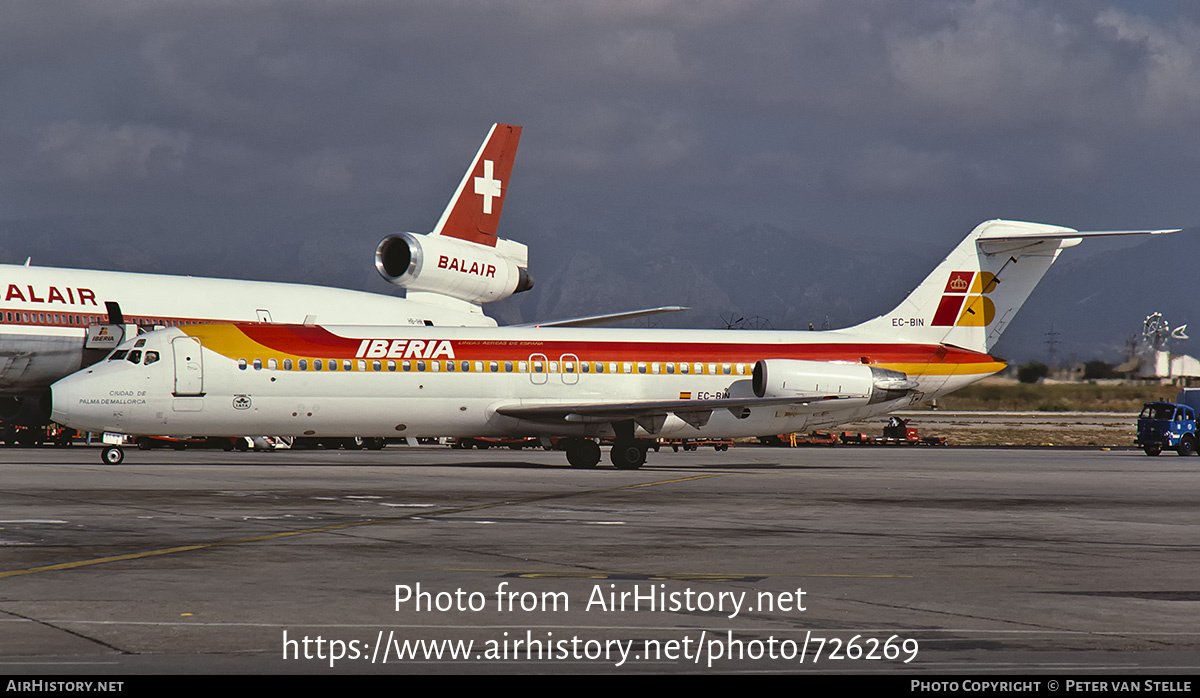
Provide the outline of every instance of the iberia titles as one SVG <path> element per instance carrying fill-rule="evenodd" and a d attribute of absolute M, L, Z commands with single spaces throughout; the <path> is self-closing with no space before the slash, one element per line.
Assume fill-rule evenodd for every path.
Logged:
<path fill-rule="evenodd" d="M 455 358 L 453 347 L 448 340 L 407 340 L 365 339 L 360 342 L 355 358 L 416 358 L 420 359 Z"/>

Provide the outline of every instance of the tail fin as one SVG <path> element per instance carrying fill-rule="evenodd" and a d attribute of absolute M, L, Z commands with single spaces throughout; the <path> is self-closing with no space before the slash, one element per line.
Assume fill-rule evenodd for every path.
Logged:
<path fill-rule="evenodd" d="M 938 343 L 989 353 L 1024 302 L 1063 249 L 1079 244 L 1084 237 L 1169 233 L 1177 230 L 1111 231 L 1082 232 L 1059 226 L 993 219 L 977 226 L 910 295 L 891 312 L 850 328 L 849 332 L 891 337 L 923 343 Z"/>
<path fill-rule="evenodd" d="M 380 241 L 375 253 L 375 267 L 386 280 L 405 289 L 407 298 L 422 303 L 447 307 L 483 318 L 481 304 L 503 299 L 532 287 L 533 282 L 528 272 L 528 249 L 526 245 L 496 235 L 522 127 L 503 124 L 494 124 L 433 231 L 428 234 L 404 233 L 391 235 Z"/>
<path fill-rule="evenodd" d="M 496 233 L 522 129 L 518 125 L 494 124 L 471 165 L 431 234 L 451 237 L 492 247 L 496 246 Z"/>

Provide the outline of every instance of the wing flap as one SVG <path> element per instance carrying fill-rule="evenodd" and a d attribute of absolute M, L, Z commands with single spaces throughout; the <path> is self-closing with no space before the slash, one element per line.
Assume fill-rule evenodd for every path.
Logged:
<path fill-rule="evenodd" d="M 744 418 L 751 409 L 786 405 L 795 409 L 807 407 L 813 411 L 821 410 L 826 402 L 851 399 L 851 395 L 797 395 L 788 397 L 746 398 L 729 398 L 706 400 L 678 400 L 613 403 L 525 403 L 505 405 L 495 408 L 497 414 L 524 420 L 545 423 L 607 423 L 632 420 L 651 434 L 660 432 L 668 415 L 673 414 L 696 429 L 705 427 L 716 409 L 728 409 L 735 417 Z"/>

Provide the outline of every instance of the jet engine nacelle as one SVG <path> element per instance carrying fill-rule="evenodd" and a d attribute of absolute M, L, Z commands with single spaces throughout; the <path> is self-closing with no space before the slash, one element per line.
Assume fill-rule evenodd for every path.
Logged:
<path fill-rule="evenodd" d="M 50 391 L 47 389 L 39 393 L 17 396 L 7 396 L 0 398 L 0 420 L 20 426 L 39 427 L 49 424 L 51 407 Z"/>
<path fill-rule="evenodd" d="M 758 360 L 753 370 L 752 379 L 753 391 L 757 397 L 774 397 L 836 395 L 868 398 L 868 405 L 901 398 L 917 387 L 917 383 L 911 380 L 902 372 L 875 366 L 785 359 Z"/>
<path fill-rule="evenodd" d="M 480 304 L 503 299 L 533 287 L 533 282 L 526 268 L 527 251 L 523 244 L 498 238 L 496 248 L 448 237 L 403 233 L 382 239 L 376 251 L 375 261 L 378 272 L 390 282 L 409 290 L 437 293 L 472 303 Z"/>

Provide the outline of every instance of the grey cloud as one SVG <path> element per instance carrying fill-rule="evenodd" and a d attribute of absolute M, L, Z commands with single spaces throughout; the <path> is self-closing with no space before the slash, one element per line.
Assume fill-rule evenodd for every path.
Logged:
<path fill-rule="evenodd" d="M 130 124 L 114 127 L 69 121 L 51 124 L 42 130 L 37 141 L 37 150 L 47 163 L 71 180 L 104 181 L 112 178 L 141 179 L 182 169 L 190 138 L 188 134 L 143 124 Z"/>
<path fill-rule="evenodd" d="M 343 192 L 349 190 L 353 183 L 353 178 L 350 172 L 350 163 L 347 157 L 331 149 L 324 149 L 300 158 L 298 164 L 301 179 L 314 189 L 332 192 Z"/>
<path fill-rule="evenodd" d="M 1096 21 L 1099 26 L 1112 28 L 1119 40 L 1139 46 L 1144 57 L 1144 71 L 1138 78 L 1139 88 L 1138 112 L 1145 123 L 1192 126 L 1200 115 L 1200 52 L 1196 51 L 1200 43 L 1200 25 L 1193 21 L 1180 21 L 1162 24 L 1110 8 L 1100 13 Z"/>
<path fill-rule="evenodd" d="M 845 179 L 848 184 L 863 193 L 929 193 L 943 189 L 955 176 L 961 174 L 961 169 L 952 153 L 919 151 L 896 144 L 874 144 L 851 156 L 845 166 Z"/>
<path fill-rule="evenodd" d="M 312 278 L 372 288 L 367 255 L 382 233 L 431 227 L 490 123 L 498 120 L 526 126 L 502 230 L 530 244 L 538 279 L 548 279 L 597 245 L 638 253 L 692 244 L 696 219 L 724 231 L 767 226 L 775 233 L 755 240 L 801 258 L 810 238 L 831 237 L 851 250 L 898 244 L 935 255 L 982 219 L 1003 216 L 1094 228 L 1197 223 L 1193 184 L 1200 172 L 1200 11 L 1186 4 L 940 0 L 919 3 L 741 0 L 512 0 L 508 2 L 357 0 L 9 2 L 0 25 L 0 217 L 50 217 L 69 212 L 105 231 L 118 226 L 145 250 L 235 250 L 289 235 L 293 250 L 324 250 L 319 263 L 298 252 L 269 273 L 238 255 L 216 267 L 235 275 L 287 274 L 289 264 Z M 739 282 L 707 273 L 743 244 L 714 236 L 701 256 L 678 264 L 718 287 L 688 293 L 747 306 L 753 297 L 726 287 Z M 837 291 L 803 285 L 808 304 L 836 303 Z M 630 276 L 626 293 L 654 302 L 648 282 Z M 771 299 L 785 294 L 760 274 L 751 280 Z M 63 226 L 42 226 L 50 236 L 66 235 Z M 790 307 L 791 317 L 812 317 L 805 308 Z"/>

